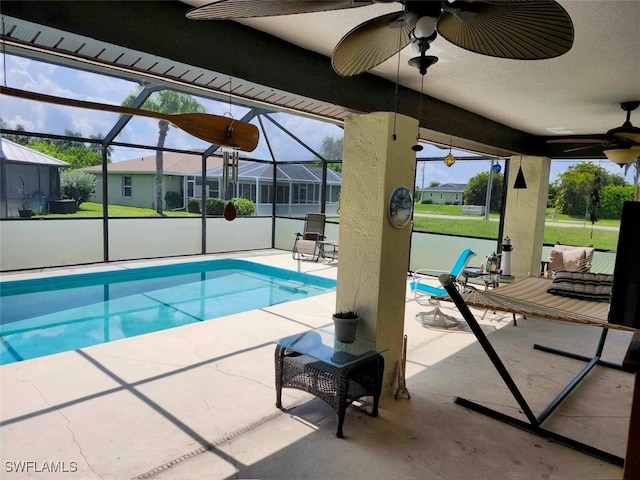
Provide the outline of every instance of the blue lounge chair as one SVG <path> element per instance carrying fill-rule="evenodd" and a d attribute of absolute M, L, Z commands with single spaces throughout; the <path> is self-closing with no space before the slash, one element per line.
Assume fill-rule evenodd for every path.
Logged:
<path fill-rule="evenodd" d="M 427 282 L 435 283 L 439 275 L 443 273 L 449 273 L 456 281 L 461 275 L 470 258 L 476 254 L 470 249 L 466 248 L 460 254 L 452 268 L 449 272 L 430 269 L 418 269 L 413 273 L 410 285 L 411 290 L 414 294 L 414 297 L 419 304 L 432 306 L 435 308 L 428 312 L 420 312 L 415 318 L 425 326 L 436 326 L 450 328 L 458 327 L 457 321 L 452 317 L 443 313 L 440 309 L 437 297 L 447 297 L 449 293 L 442 287 L 437 287 Z"/>

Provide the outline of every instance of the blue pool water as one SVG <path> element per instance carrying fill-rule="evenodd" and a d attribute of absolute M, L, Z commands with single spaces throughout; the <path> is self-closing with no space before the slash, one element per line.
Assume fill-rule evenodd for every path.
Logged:
<path fill-rule="evenodd" d="M 333 280 L 240 260 L 230 259 L 161 266 L 37 279 L 0 282 L 0 365 L 89 346 L 291 301 L 332 291 L 337 283 Z"/>

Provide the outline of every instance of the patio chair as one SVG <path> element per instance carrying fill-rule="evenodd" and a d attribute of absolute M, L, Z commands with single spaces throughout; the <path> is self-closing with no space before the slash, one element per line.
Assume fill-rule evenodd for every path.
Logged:
<path fill-rule="evenodd" d="M 436 287 L 427 282 L 438 278 L 440 274 L 448 273 L 459 286 L 465 282 L 459 282 L 457 278 L 462 276 L 463 271 L 470 259 L 475 254 L 471 249 L 467 248 L 460 253 L 458 258 L 449 272 L 440 270 L 426 269 L 419 269 L 413 272 L 412 279 L 410 286 L 416 300 L 420 305 L 426 305 L 436 307 L 428 312 L 421 312 L 416 315 L 416 319 L 422 323 L 424 327 L 431 326 L 450 328 L 458 328 L 458 323 L 455 318 L 445 314 L 441 311 L 439 304 L 438 297 L 447 297 L 449 293 L 442 287 Z"/>
<path fill-rule="evenodd" d="M 316 213 L 306 213 L 305 222 L 303 233 L 297 232 L 292 251 L 292 256 L 294 260 L 299 260 L 309 256 L 312 261 L 318 261 L 320 252 L 318 241 L 319 242 L 324 240 L 325 220 L 326 218 L 324 214 Z"/>

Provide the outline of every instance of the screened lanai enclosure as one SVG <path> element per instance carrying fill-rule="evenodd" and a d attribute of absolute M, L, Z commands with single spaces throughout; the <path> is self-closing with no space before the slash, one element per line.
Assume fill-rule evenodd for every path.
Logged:
<path fill-rule="evenodd" d="M 289 249 L 306 213 L 319 211 L 328 215 L 327 238 L 338 239 L 341 156 L 343 130 L 339 122 L 285 110 L 268 110 L 262 105 L 241 103 L 233 96 L 233 80 L 225 79 L 227 95 L 180 87 L 152 78 L 143 83 L 120 72 L 97 73 L 25 55 L 5 55 L 7 86 L 27 91 L 116 105 L 155 109 L 165 93 L 189 98 L 204 112 L 230 117 L 256 125 L 260 134 L 257 148 L 250 152 L 240 152 L 237 172 L 228 177 L 225 190 L 222 158 L 229 149 L 205 142 L 171 125 L 160 145 L 160 121 L 149 118 L 40 102 L 3 95 L 2 135 L 7 145 L 11 144 L 58 161 L 45 182 L 42 168 L 32 169 L 7 148 L 2 159 L 3 245 L 0 269 L 5 270 L 122 260 L 272 248 Z M 93 192 L 72 217 L 58 214 L 52 200 L 63 196 L 57 179 L 75 171 L 94 175 Z M 205 204 L 208 198 L 245 198 L 255 204 L 255 213 L 228 223 L 221 215 L 189 214 L 185 206 L 191 197 Z M 17 206 L 21 199 L 14 172 L 21 172 L 29 188 L 28 201 L 38 222 L 18 222 Z M 466 163 L 478 170 L 489 170 L 494 159 L 454 150 L 461 159 L 457 168 Z M 444 147 L 425 144 L 424 159 L 439 160 L 448 152 Z M 162 215 L 155 214 L 157 170 L 161 172 Z M 421 186 L 443 166 L 425 175 L 425 168 L 417 168 L 417 185 Z M 495 250 L 496 239 L 486 240 L 488 250 Z M 141 210 L 122 210 L 117 207 L 133 207 Z M 33 187 L 47 183 L 48 190 Z M 170 205 L 168 193 L 175 194 Z"/>
<path fill-rule="evenodd" d="M 4 140 L 0 172 L 0 225 L 2 229 L 1 271 L 125 260 L 275 248 L 291 250 L 296 232 L 301 231 L 306 213 L 318 212 L 327 214 L 327 239 L 338 241 L 343 131 L 340 121 L 284 109 L 274 110 L 235 97 L 233 79 L 217 80 L 218 92 L 173 84 L 151 76 L 142 81 L 139 76 L 113 70 L 99 72 L 24 53 L 4 56 L 7 86 L 27 91 L 111 105 L 126 105 L 157 110 L 162 95 L 190 100 L 190 108 L 251 123 L 260 131 L 257 149 L 239 153 L 238 170 L 224 174 L 223 159 L 233 150 L 208 143 L 170 124 L 163 137 L 158 119 L 47 103 L 2 95 L 2 122 L 0 132 Z M 429 265 L 444 270 L 459 251 L 470 246 L 483 257 L 500 249 L 504 235 L 501 218 L 510 160 L 423 142 L 423 150 L 416 155 L 414 201 L 430 204 L 429 213 L 413 212 L 410 269 Z M 448 208 L 469 203 L 464 193 L 470 179 L 481 175 L 486 193 L 467 209 L 467 219 L 486 219 L 481 235 L 459 229 L 447 218 Z M 250 215 L 240 215 L 231 223 L 220 214 L 194 213 L 187 208 L 191 199 L 204 206 L 210 198 L 228 202 L 233 199 L 246 199 L 256 207 Z M 79 173 L 90 174 L 94 181 L 91 195 L 70 216 L 65 204 L 75 197 L 61 188 Z M 18 211 L 24 202 L 39 222 L 25 222 Z M 363 192 L 374 200 L 384 202 L 377 192 Z M 450 166 L 443 161 L 450 154 L 455 159 Z M 158 198 L 158 178 L 162 192 Z"/>

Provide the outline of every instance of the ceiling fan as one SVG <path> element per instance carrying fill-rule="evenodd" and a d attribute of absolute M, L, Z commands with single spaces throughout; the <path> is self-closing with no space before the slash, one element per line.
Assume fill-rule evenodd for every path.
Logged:
<path fill-rule="evenodd" d="M 640 105 L 640 101 L 630 101 L 620 103 L 620 107 L 626 112 L 626 121 L 619 127 L 613 128 L 599 138 L 595 137 L 583 138 L 578 137 L 574 138 L 551 139 L 546 142 L 550 144 L 590 144 L 589 146 L 567 149 L 565 152 L 577 151 L 592 148 L 594 144 L 600 144 L 603 148 L 603 153 L 611 160 L 621 166 L 635 161 L 640 155 L 640 128 L 633 126 L 630 120 L 631 112 L 637 109 Z"/>
<path fill-rule="evenodd" d="M 340 76 L 351 76 L 361 74 L 377 66 L 412 43 L 421 55 L 410 60 L 409 64 L 419 69 L 421 74 L 425 76 L 427 68 L 437 62 L 437 57 L 424 55 L 430 44 L 439 35 L 459 47 L 480 54 L 507 59 L 536 60 L 558 57 L 572 48 L 574 36 L 573 24 L 567 12 L 554 0 L 428 0 L 403 1 L 385 0 L 338 0 L 334 1 L 312 0 L 295 1 L 289 0 L 219 0 L 186 12 L 188 18 L 198 20 L 228 20 L 297 14 L 363 7 L 377 3 L 401 3 L 401 10 L 371 19 L 355 27 L 340 40 L 332 53 L 332 66 Z"/>

